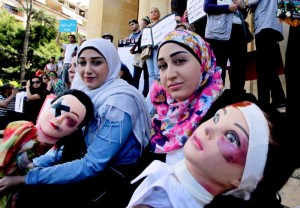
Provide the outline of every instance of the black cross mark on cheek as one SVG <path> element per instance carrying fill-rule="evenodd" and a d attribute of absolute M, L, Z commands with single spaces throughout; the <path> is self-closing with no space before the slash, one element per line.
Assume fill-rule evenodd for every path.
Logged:
<path fill-rule="evenodd" d="M 57 117 L 61 115 L 61 111 L 71 112 L 70 111 L 70 107 L 65 105 L 62 105 L 62 103 L 63 99 L 61 99 L 57 101 L 58 102 L 51 107 L 55 109 L 55 117 Z"/>

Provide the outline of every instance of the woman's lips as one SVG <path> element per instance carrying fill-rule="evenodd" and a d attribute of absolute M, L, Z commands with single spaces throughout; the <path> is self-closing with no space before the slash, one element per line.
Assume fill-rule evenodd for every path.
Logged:
<path fill-rule="evenodd" d="M 95 77 L 85 77 L 85 79 L 87 82 L 91 82 L 94 78 Z"/>
<path fill-rule="evenodd" d="M 168 88 L 172 90 L 178 90 L 182 85 L 182 83 L 172 83 L 168 85 Z"/>

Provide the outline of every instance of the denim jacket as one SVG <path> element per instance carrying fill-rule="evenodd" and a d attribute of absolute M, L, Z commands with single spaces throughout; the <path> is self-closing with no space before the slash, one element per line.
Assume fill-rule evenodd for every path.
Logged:
<path fill-rule="evenodd" d="M 62 184 L 80 181 L 99 174 L 102 171 L 109 165 L 119 165 L 128 164 L 136 162 L 140 155 L 141 146 L 132 132 L 132 123 L 129 115 L 120 110 L 111 106 L 107 113 L 117 113 L 121 115 L 123 114 L 123 120 L 119 121 L 111 121 L 98 115 L 91 121 L 85 138 L 88 150 L 85 156 L 81 159 L 49 167 L 44 167 L 54 162 L 49 158 L 51 154 L 54 158 L 56 154 L 50 153 L 33 160 L 33 162 L 37 167 L 29 171 L 26 176 L 25 181 L 26 184 Z"/>

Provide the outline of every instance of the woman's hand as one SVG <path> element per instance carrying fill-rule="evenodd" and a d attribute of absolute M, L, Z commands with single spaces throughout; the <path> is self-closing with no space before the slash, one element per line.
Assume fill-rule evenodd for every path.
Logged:
<path fill-rule="evenodd" d="M 32 163 L 31 163 L 27 165 L 28 166 L 26 167 L 31 169 L 35 167 L 36 166 Z"/>
<path fill-rule="evenodd" d="M 238 11 L 239 6 L 235 3 L 231 3 L 229 6 L 229 10 L 232 12 L 234 12 Z"/>
<path fill-rule="evenodd" d="M 0 192 L 1 192 L 12 186 L 20 185 L 21 184 L 25 184 L 25 176 L 4 176 L 4 177 L 0 179 Z"/>

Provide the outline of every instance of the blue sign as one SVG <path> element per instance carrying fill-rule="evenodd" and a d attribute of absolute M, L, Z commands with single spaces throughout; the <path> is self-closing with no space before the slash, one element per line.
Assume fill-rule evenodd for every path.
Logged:
<path fill-rule="evenodd" d="M 59 20 L 59 32 L 76 32 L 77 28 L 77 21 L 75 20 Z"/>

